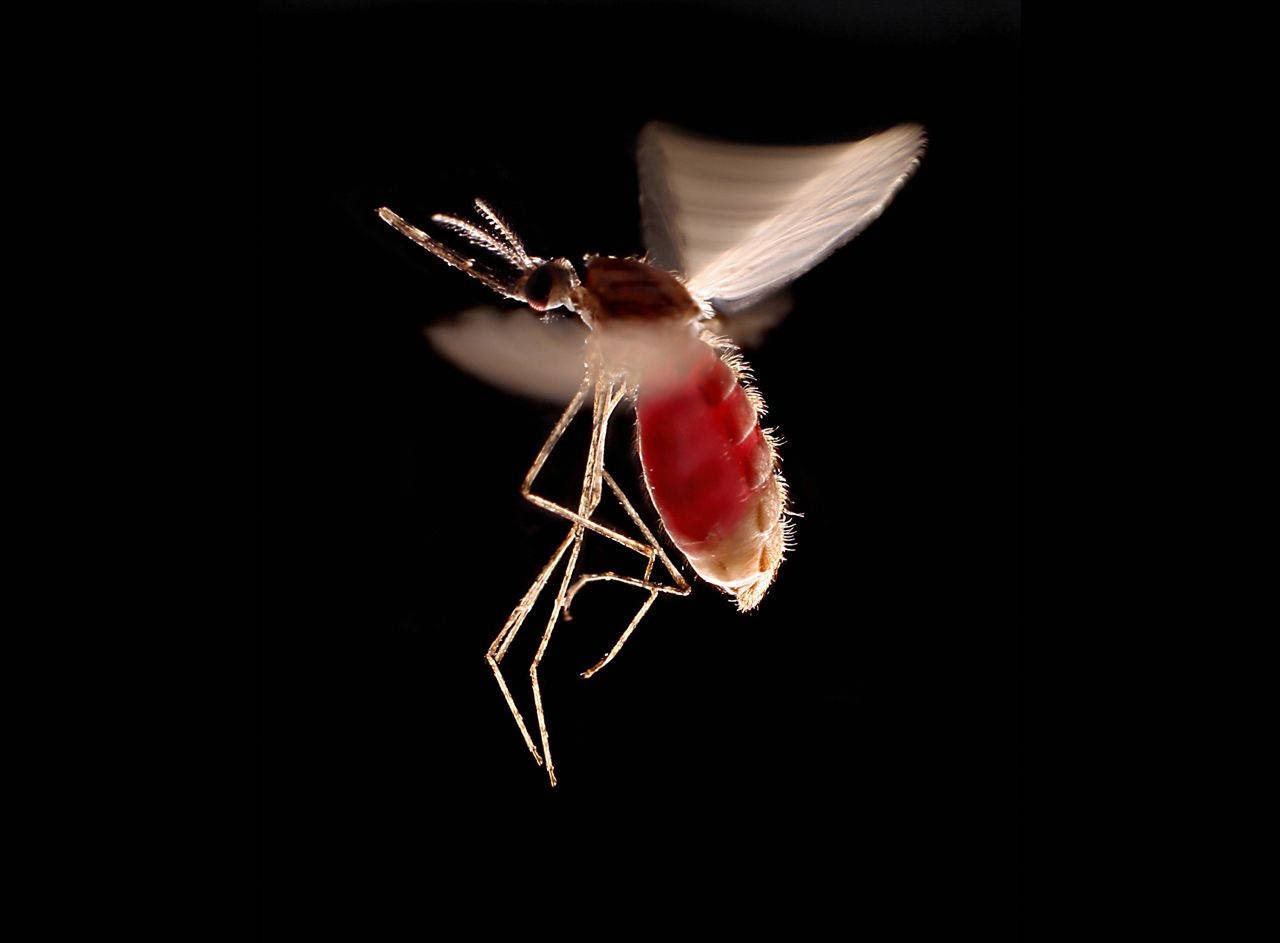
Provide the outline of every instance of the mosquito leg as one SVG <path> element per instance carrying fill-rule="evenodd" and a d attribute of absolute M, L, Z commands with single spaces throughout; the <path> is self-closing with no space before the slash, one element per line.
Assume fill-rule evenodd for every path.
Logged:
<path fill-rule="evenodd" d="M 575 526 L 561 543 L 513 611 L 487 651 L 485 656 L 521 734 L 536 762 L 541 766 L 542 760 L 500 670 L 501 662 L 528 614 L 535 604 L 552 572 L 563 557 L 568 546 L 576 537 L 581 528 Z M 592 376 L 588 373 L 545 442 L 535 462 L 539 469 L 582 405 L 592 384 Z"/>
<path fill-rule="evenodd" d="M 621 650 L 660 592 L 683 596 L 688 595 L 692 589 L 661 548 L 654 536 L 610 474 L 601 468 L 602 478 L 622 505 L 631 519 L 650 543 L 650 556 L 642 579 L 622 576 L 615 573 L 584 574 L 570 588 L 565 601 L 566 611 L 576 593 L 587 583 L 595 581 L 615 581 L 650 589 L 649 595 L 611 650 L 597 663 L 582 674 L 582 678 L 589 678 L 610 662 Z M 650 581 L 655 555 L 661 560 L 675 582 L 675 587 Z"/>
<path fill-rule="evenodd" d="M 526 744 L 537 763 L 542 766 L 542 759 L 531 737 L 500 670 L 500 665 L 510 644 L 541 593 L 551 573 L 563 557 L 569 545 L 574 539 L 578 531 L 576 527 L 571 530 L 551 557 L 493 641 L 486 654 L 486 661 L 489 665 Z"/>
<path fill-rule="evenodd" d="M 502 657 L 524 621 L 526 615 L 561 557 L 568 542 L 576 531 L 576 526 L 548 565 L 543 570 L 518 605 L 489 648 L 489 656 L 496 655 L 498 662 L 502 662 Z M 526 476 L 520 491 L 529 499 L 529 486 L 543 466 L 581 407 L 594 380 L 589 371 L 582 379 L 581 384 L 557 421 Z M 506 692 L 506 687 L 499 678 L 499 683 Z M 515 717 L 520 723 L 520 714 Z"/>
<path fill-rule="evenodd" d="M 591 677 L 611 661 L 620 651 L 636 627 L 648 611 L 657 596 L 657 591 L 651 591 L 649 595 L 611 650 L 596 664 L 581 674 L 582 679 L 586 679 Z"/>
<path fill-rule="evenodd" d="M 573 538 L 573 546 L 554 606 L 536 653 L 529 669 L 536 713 L 545 763 L 551 786 L 555 786 L 556 782 L 538 676 L 538 669 L 563 606 L 565 590 L 575 568 L 582 541 L 582 528 L 575 528 Z"/>
<path fill-rule="evenodd" d="M 647 576 L 640 578 L 627 576 L 610 571 L 606 572 L 582 574 L 566 594 L 566 609 L 571 599 L 585 584 L 604 581 L 617 582 L 649 590 L 654 593 L 664 593 L 683 597 L 689 595 L 690 590 L 688 586 L 680 587 L 651 581 Z"/>
<path fill-rule="evenodd" d="M 602 495 L 603 454 L 609 416 L 619 399 L 611 397 L 612 382 L 596 376 L 591 445 L 580 498 L 578 516 L 584 519 L 595 511 Z M 554 605 L 538 648 L 529 669 L 545 765 L 552 786 L 556 786 L 556 781 L 538 678 L 538 669 L 550 641 L 551 636 L 565 603 L 566 592 L 575 571 L 584 533 L 583 526 L 576 526 L 571 536 L 573 545 Z M 534 475 L 539 466 L 535 463 Z"/>
<path fill-rule="evenodd" d="M 651 551 L 645 545 L 618 532 L 588 519 L 600 500 L 600 475 L 594 475 L 594 486 L 584 480 L 583 498 L 589 497 L 593 500 L 584 504 L 581 500 L 578 513 L 533 493 L 532 486 L 555 446 L 582 405 L 594 379 L 594 372 L 588 372 L 581 387 L 548 437 L 527 473 L 521 487 L 522 496 L 535 505 L 624 546 L 644 556 L 651 556 Z M 606 400 L 602 413 L 605 423 L 626 392 L 623 386 L 612 397 L 605 391 Z M 593 429 L 592 456 L 596 450 L 596 440 Z M 604 443 L 602 438 L 599 443 L 601 451 Z"/>
<path fill-rule="evenodd" d="M 633 522 L 644 536 L 653 552 L 663 563 L 674 581 L 683 591 L 680 595 L 687 595 L 690 590 L 688 584 L 663 550 L 651 531 L 608 471 L 602 468 L 601 471 L 603 479 Z"/>
<path fill-rule="evenodd" d="M 691 591 L 689 585 L 665 553 L 655 537 L 609 472 L 602 467 L 601 476 L 631 519 L 649 543 L 645 554 L 648 559 L 642 582 L 611 573 L 582 576 L 567 593 L 564 617 L 567 621 L 571 621 L 570 608 L 572 600 L 583 585 L 594 580 L 615 579 L 652 589 L 656 592 L 665 592 L 683 596 Z M 661 560 L 675 583 L 674 587 L 649 582 L 655 557 Z"/>

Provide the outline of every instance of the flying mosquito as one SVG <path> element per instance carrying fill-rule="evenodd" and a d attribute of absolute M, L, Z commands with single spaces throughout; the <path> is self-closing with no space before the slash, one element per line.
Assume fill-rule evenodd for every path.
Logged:
<path fill-rule="evenodd" d="M 873 222 L 918 165 L 926 142 L 923 127 L 908 123 L 853 143 L 807 147 L 768 147 L 720 142 L 652 122 L 639 135 L 638 158 L 643 229 L 648 253 L 643 259 L 586 255 L 581 271 L 566 259 L 531 256 L 510 225 L 486 202 L 475 200 L 476 222 L 439 214 L 432 220 L 493 256 L 498 264 L 486 265 L 415 228 L 385 206 L 377 211 L 384 221 L 448 264 L 533 310 L 514 313 L 481 307 L 427 331 L 436 348 L 462 367 L 510 391 L 569 403 L 529 468 L 520 490 L 529 502 L 570 522 L 568 531 L 489 647 L 486 658 L 529 751 L 556 784 L 537 671 L 556 626 L 584 585 L 598 581 L 621 583 L 645 591 L 643 602 L 610 651 L 582 676 L 590 677 L 615 658 L 660 593 L 687 596 L 692 588 L 604 464 L 609 419 L 624 397 L 634 401 L 643 482 L 668 538 L 698 576 L 732 596 L 742 612 L 758 606 L 771 584 L 790 541 L 786 487 L 778 468 L 776 442 L 759 423 L 765 408 L 731 339 L 734 311 L 742 324 L 778 317 L 780 290 Z M 535 743 L 503 677 L 501 661 L 565 554 L 569 557 L 529 673 L 542 752 Z M 534 482 L 574 416 L 590 402 L 593 429 L 577 507 L 561 506 L 533 492 Z M 587 531 L 621 544 L 644 559 L 641 575 L 576 572 Z M 643 539 L 633 538 L 592 520 L 607 488 Z M 546 315 L 563 306 L 578 319 Z M 671 581 L 665 582 L 652 571 L 659 562 Z"/>

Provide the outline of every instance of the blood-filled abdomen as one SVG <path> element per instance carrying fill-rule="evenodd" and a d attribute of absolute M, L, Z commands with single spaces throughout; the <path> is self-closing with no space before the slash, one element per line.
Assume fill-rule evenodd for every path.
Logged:
<path fill-rule="evenodd" d="M 691 336 L 658 368 L 647 369 L 638 384 L 637 411 L 640 452 L 646 484 L 669 536 L 701 577 L 735 595 L 742 610 L 759 604 L 781 561 L 785 541 L 783 520 L 784 486 L 775 472 L 776 456 L 773 444 L 760 426 L 755 397 L 747 392 L 731 363 L 710 345 Z"/>

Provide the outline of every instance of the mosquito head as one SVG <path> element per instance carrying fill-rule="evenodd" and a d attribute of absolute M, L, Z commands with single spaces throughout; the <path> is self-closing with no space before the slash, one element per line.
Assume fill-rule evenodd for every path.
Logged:
<path fill-rule="evenodd" d="M 542 312 L 562 306 L 569 305 L 573 293 L 578 284 L 578 278 L 572 265 L 567 259 L 559 258 L 539 264 L 528 272 L 518 283 L 517 290 L 527 305 L 537 311 Z"/>

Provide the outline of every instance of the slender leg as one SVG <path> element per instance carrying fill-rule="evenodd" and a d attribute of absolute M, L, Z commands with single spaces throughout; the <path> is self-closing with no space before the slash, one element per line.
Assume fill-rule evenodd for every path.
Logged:
<path fill-rule="evenodd" d="M 586 583 L 606 581 L 623 583 L 652 591 L 654 593 L 665 593 L 680 596 L 687 596 L 691 590 L 687 587 L 681 587 L 653 582 L 646 578 L 631 577 L 608 571 L 608 572 L 584 574 L 575 582 L 566 595 L 566 608 L 572 596 L 574 596 Z"/>
<path fill-rule="evenodd" d="M 500 669 L 500 665 L 528 614 L 536 603 L 551 574 L 564 555 L 570 544 L 580 540 L 581 528 L 576 522 L 508 618 L 502 629 L 494 639 L 485 656 L 524 741 L 538 764 L 542 766 L 542 760 Z M 525 490 L 580 409 L 594 381 L 594 372 L 588 372 L 574 397 L 564 411 L 544 443 L 525 481 Z"/>
<path fill-rule="evenodd" d="M 581 674 L 582 678 L 586 679 L 591 677 L 611 661 L 619 653 L 626 641 L 652 605 L 657 596 L 657 591 L 651 591 L 649 595 L 611 650 L 599 661 L 593 666 Z"/>
<path fill-rule="evenodd" d="M 567 427 L 580 409 L 593 380 L 589 373 L 544 443 L 533 465 L 527 474 L 521 490 L 525 497 L 536 500 L 554 512 L 591 528 L 630 548 L 633 544 L 641 554 L 652 558 L 652 551 L 622 535 L 587 520 L 576 521 L 582 516 L 527 492 L 529 487 Z M 545 583 L 550 571 L 563 553 L 563 546 L 534 583 L 513 612 L 490 648 L 490 654 L 495 654 L 499 663 Z M 621 388 L 608 405 L 608 413 L 612 413 L 625 391 Z M 598 495 L 591 507 L 592 511 L 599 502 Z"/>
<path fill-rule="evenodd" d="M 584 521 L 597 507 L 602 495 L 603 454 L 609 416 L 620 398 L 611 398 L 612 382 L 600 377 L 596 382 L 590 455 L 584 475 L 578 514 Z M 540 643 L 529 669 L 546 770 L 553 788 L 556 783 L 538 677 L 538 669 L 564 605 L 566 592 L 575 570 L 583 535 L 583 526 L 577 526 L 573 536 L 573 546 L 559 590 Z"/>
<path fill-rule="evenodd" d="M 684 580 L 677 568 L 673 565 L 648 527 L 629 501 L 621 488 L 607 470 L 602 469 L 602 477 L 630 518 L 636 525 L 676 582 L 687 589 L 688 584 Z"/>
<path fill-rule="evenodd" d="M 521 734 L 536 762 L 542 766 L 542 761 L 500 670 L 500 664 L 508 648 L 543 589 L 551 573 L 563 557 L 566 550 L 577 534 L 576 526 L 569 533 L 554 553 L 491 644 L 486 655 L 486 661 L 490 666 Z"/>
<path fill-rule="evenodd" d="M 644 556 L 652 556 L 649 547 L 624 535 L 588 519 L 590 514 L 599 502 L 600 480 L 598 475 L 594 477 L 595 485 L 594 502 L 589 503 L 589 510 L 583 510 L 587 505 L 580 503 L 578 513 L 531 492 L 532 485 L 558 441 L 580 408 L 594 379 L 594 372 L 589 372 L 575 396 L 548 437 L 521 485 L 521 495 L 536 506 L 610 539 Z M 605 422 L 625 394 L 625 388 L 621 388 L 611 398 L 605 390 L 606 404 L 599 414 L 593 408 L 593 420 L 592 455 L 596 446 L 596 429 L 593 423 L 600 422 L 596 415 L 605 415 Z M 584 480 L 584 498 L 588 483 Z M 603 449 L 603 438 L 598 445 Z"/>
<path fill-rule="evenodd" d="M 610 474 L 602 469 L 603 479 L 650 544 L 651 554 L 642 579 L 622 576 L 612 572 L 595 574 L 583 574 L 571 588 L 565 599 L 566 613 L 572 599 L 586 583 L 596 581 L 615 581 L 650 589 L 649 595 L 611 650 L 598 662 L 581 675 L 588 679 L 615 658 L 660 592 L 683 596 L 688 595 L 692 589 L 661 548 L 654 536 Z M 677 585 L 672 586 L 650 582 L 654 553 L 660 558 Z"/>
<path fill-rule="evenodd" d="M 516 705 L 499 667 L 508 649 L 559 562 L 573 544 L 553 608 L 529 671 L 546 768 L 552 787 L 556 782 L 537 671 L 560 615 L 569 620 L 568 602 L 587 582 L 611 580 L 650 589 L 649 595 L 609 653 L 582 676 L 589 677 L 613 660 L 661 592 L 687 596 L 691 589 L 611 475 L 604 468 L 604 450 L 609 418 L 625 394 L 624 384 L 615 391 L 612 383 L 592 369 L 548 437 L 525 478 L 521 488 L 523 496 L 532 503 L 571 521 L 574 525 L 548 561 L 492 643 L 486 657 L 521 734 L 535 761 L 542 765 L 542 758 Z M 531 493 L 532 485 L 548 457 L 583 404 L 594 384 L 592 439 L 577 513 Z M 587 528 L 647 557 L 643 578 L 637 579 L 612 573 L 586 574 L 571 584 Z M 604 485 L 608 486 L 648 543 L 643 544 L 589 520 L 601 501 Z M 650 582 L 655 559 L 660 559 L 677 585 L 673 586 Z"/>
<path fill-rule="evenodd" d="M 566 585 L 571 578 L 581 546 L 582 530 L 578 527 L 573 535 L 573 547 L 558 594 L 538 648 L 529 669 L 536 713 L 547 773 L 552 787 L 557 784 L 550 750 L 549 739 L 538 679 L 538 669 L 549 642 L 563 604 Z"/>
<path fill-rule="evenodd" d="M 638 579 L 622 576 L 612 572 L 583 575 L 570 589 L 567 595 L 564 615 L 565 621 L 571 621 L 570 609 L 572 600 L 585 584 L 593 581 L 610 580 L 622 582 L 661 592 L 682 596 L 688 595 L 691 590 L 690 586 L 667 556 L 654 536 L 608 471 L 602 468 L 601 472 L 604 483 L 608 485 L 628 515 L 648 541 L 648 560 L 643 577 Z M 651 582 L 650 578 L 655 558 L 660 559 L 677 585 L 673 586 Z"/>

